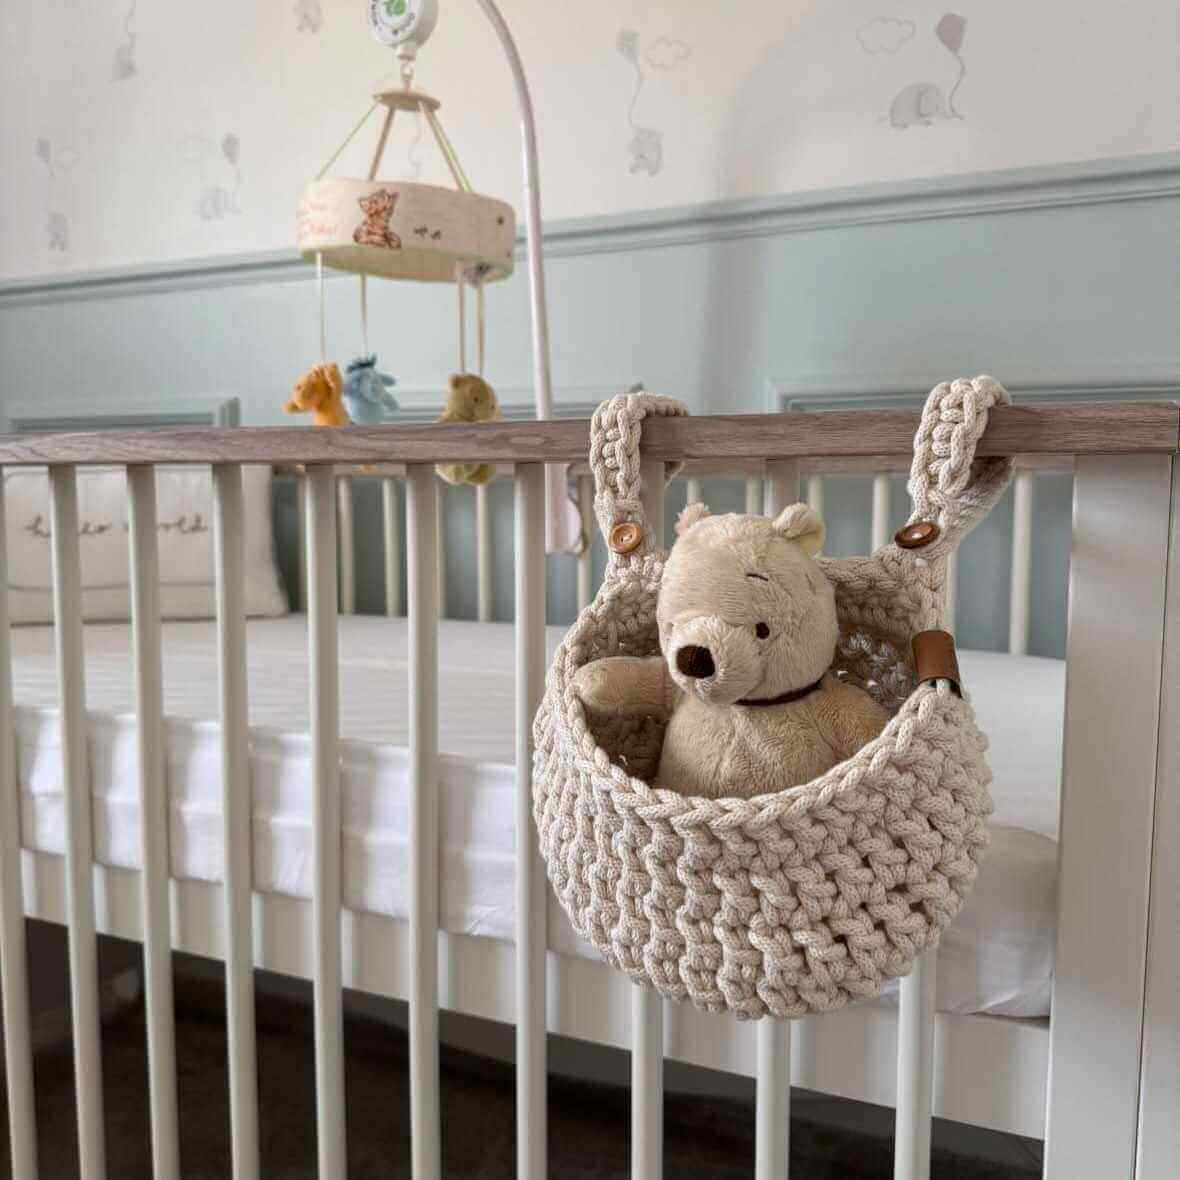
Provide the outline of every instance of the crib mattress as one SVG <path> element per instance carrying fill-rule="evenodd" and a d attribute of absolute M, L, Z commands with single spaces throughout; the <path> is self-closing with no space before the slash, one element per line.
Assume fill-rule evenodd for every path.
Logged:
<path fill-rule="evenodd" d="M 959 662 L 991 744 L 996 809 L 993 846 L 963 914 L 943 938 L 938 975 L 938 1005 L 944 1011 L 1035 1017 L 1048 1013 L 1054 934 L 1057 810 L 1065 668 L 1060 661 L 964 651 Z M 440 627 L 440 922 L 449 931 L 510 940 L 514 932 L 514 645 L 511 625 L 445 621 Z M 341 754 L 343 899 L 353 909 L 405 919 L 408 914 L 407 624 L 404 618 L 345 616 L 340 618 Z M 247 643 L 255 889 L 308 898 L 312 889 L 311 779 L 306 620 L 296 615 L 249 622 Z M 166 623 L 163 638 L 171 864 L 174 878 L 219 881 L 222 873 L 216 633 L 213 622 Z M 84 629 L 95 857 L 104 865 L 138 869 L 140 829 L 135 753 L 134 691 L 129 628 L 124 624 L 91 624 Z M 27 626 L 12 630 L 23 845 L 40 852 L 62 853 L 65 845 L 60 739 L 52 628 Z M 548 940 L 556 951 L 592 956 L 551 897 Z M 562 628 L 548 628 L 549 651 L 561 640 Z"/>

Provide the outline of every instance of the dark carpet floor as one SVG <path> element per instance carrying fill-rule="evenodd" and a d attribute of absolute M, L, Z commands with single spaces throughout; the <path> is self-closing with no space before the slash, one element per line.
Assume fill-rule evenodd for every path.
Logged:
<path fill-rule="evenodd" d="M 269 1179 L 311 1180 L 315 1175 L 314 1081 L 310 1013 L 305 1006 L 267 999 L 259 1004 L 259 1073 L 263 1175 Z M 346 1021 L 349 1176 L 357 1179 L 410 1176 L 406 1037 L 385 1025 L 350 1016 Z M 444 1177 L 498 1180 L 514 1177 L 514 1097 L 512 1068 L 444 1047 L 442 1061 Z M 187 1180 L 225 1180 L 230 1174 L 225 1028 L 216 1013 L 182 1004 L 177 1026 L 182 1171 Z M 553 1077 L 549 1085 L 549 1174 L 562 1180 L 596 1180 L 629 1175 L 629 1096 L 624 1088 L 574 1082 Z M 745 1180 L 753 1174 L 753 1104 L 668 1095 L 665 1116 L 665 1170 L 678 1180 Z M 143 1007 L 134 1007 L 106 1026 L 103 1041 L 109 1171 L 120 1180 L 151 1180 Z M 797 1112 L 791 1126 L 792 1176 L 799 1180 L 886 1180 L 893 1175 L 888 1112 L 881 1112 L 875 1129 L 863 1130 L 810 1121 Z M 49 1180 L 77 1176 L 71 1056 L 59 1050 L 39 1054 L 35 1067 L 42 1176 Z M 938 1124 L 932 1174 L 935 1180 L 1020 1180 L 1040 1175 L 1034 1153 L 1019 1146 L 986 1160 L 965 1153 L 954 1124 Z M 7 1173 L 7 1126 L 0 1133 L 0 1177 Z"/>

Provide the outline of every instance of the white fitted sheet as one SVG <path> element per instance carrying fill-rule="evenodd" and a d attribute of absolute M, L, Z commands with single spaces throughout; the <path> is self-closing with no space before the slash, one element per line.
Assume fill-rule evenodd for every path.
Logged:
<path fill-rule="evenodd" d="M 1054 934 L 1057 811 L 1065 666 L 1059 661 L 964 651 L 959 656 L 966 684 L 992 742 L 995 837 L 972 897 L 941 943 L 937 1004 L 945 1011 L 1036 1017 L 1048 1013 Z M 440 627 L 440 820 L 442 849 L 441 924 L 451 931 L 511 940 L 514 930 L 513 633 L 510 625 L 446 621 Z M 408 914 L 408 796 L 406 619 L 344 615 L 339 619 L 344 897 L 349 908 L 405 919 Z M 255 888 L 308 898 L 313 884 L 305 617 L 289 616 L 248 622 L 248 660 Z M 221 880 L 222 865 L 215 625 L 204 621 L 166 623 L 163 644 L 172 873 L 177 879 Z M 135 718 L 129 628 L 124 624 L 91 624 L 84 628 L 95 856 L 102 865 L 138 868 L 140 823 L 135 766 Z M 42 852 L 64 852 L 64 807 L 52 629 L 28 626 L 12 630 L 23 844 Z M 567 953 L 594 953 L 579 942 L 551 897 L 549 945 Z M 548 628 L 549 651 L 561 640 L 562 628 Z"/>

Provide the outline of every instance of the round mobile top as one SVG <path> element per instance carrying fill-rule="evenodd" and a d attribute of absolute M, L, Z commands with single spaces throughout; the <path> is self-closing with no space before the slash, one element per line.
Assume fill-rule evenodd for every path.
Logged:
<path fill-rule="evenodd" d="M 372 33 L 379 42 L 388 46 L 411 46 L 418 49 L 428 38 L 436 25 L 438 14 L 437 0 L 369 0 L 368 17 Z"/>

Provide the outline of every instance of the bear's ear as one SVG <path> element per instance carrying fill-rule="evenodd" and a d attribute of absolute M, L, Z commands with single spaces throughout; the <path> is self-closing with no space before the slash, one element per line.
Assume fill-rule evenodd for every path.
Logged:
<path fill-rule="evenodd" d="M 809 556 L 813 556 L 822 549 L 826 533 L 824 522 L 810 507 L 802 503 L 796 503 L 785 508 L 774 520 L 773 528 L 787 538 L 796 541 Z"/>
<path fill-rule="evenodd" d="M 675 527 L 675 532 L 678 537 L 682 536 L 695 525 L 710 515 L 710 511 L 706 505 L 698 502 L 687 505 L 679 515 Z"/>

